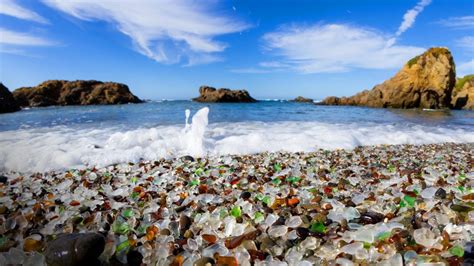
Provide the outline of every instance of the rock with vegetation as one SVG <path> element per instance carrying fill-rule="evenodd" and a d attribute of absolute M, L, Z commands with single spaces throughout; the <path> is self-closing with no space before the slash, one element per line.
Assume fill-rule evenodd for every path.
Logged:
<path fill-rule="evenodd" d="M 431 48 L 424 53 L 409 60 L 397 74 L 388 80 L 376 86 L 371 90 L 365 90 L 350 97 L 329 97 L 323 100 L 321 104 L 330 105 L 349 105 L 390 108 L 423 108 L 432 109 L 449 108 L 451 104 L 451 94 L 456 81 L 455 74 L 455 67 L 452 55 L 447 48 L 435 47 L 437 48 Z"/>
<path fill-rule="evenodd" d="M 13 92 L 13 96 L 19 105 L 25 107 L 40 107 L 56 105 L 100 105 L 117 104 L 138 103 L 142 102 L 139 98 L 131 93 L 127 85 L 113 82 L 104 82 L 92 80 L 85 81 L 85 80 L 70 81 L 60 80 L 50 80 L 42 83 L 35 87 L 23 87 L 18 89 Z"/>
<path fill-rule="evenodd" d="M 312 103 L 314 102 L 313 99 L 307 98 L 300 96 L 296 97 L 295 99 L 291 100 L 292 102 L 307 103 Z"/>
<path fill-rule="evenodd" d="M 14 98 L 12 94 L 7 87 L 0 83 L 0 113 L 7 113 L 14 112 L 20 110 L 20 109 Z"/>
<path fill-rule="evenodd" d="M 462 78 L 457 79 L 455 87 L 452 93 L 452 108 L 457 109 L 461 109 L 474 110 L 474 74 L 470 75 L 467 75 Z"/>
<path fill-rule="evenodd" d="M 255 99 L 251 97 L 247 90 L 232 90 L 224 88 L 219 89 L 215 89 L 214 87 L 205 86 L 201 86 L 199 89 L 200 96 L 193 99 L 193 101 L 202 102 L 226 103 L 247 103 L 256 102 Z"/>

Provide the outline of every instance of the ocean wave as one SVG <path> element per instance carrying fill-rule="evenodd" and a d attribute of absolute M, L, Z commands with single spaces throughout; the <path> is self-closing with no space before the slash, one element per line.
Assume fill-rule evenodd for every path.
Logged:
<path fill-rule="evenodd" d="M 413 124 L 390 124 L 358 123 L 344 124 L 336 123 L 288 121 L 284 122 L 245 122 L 208 124 L 208 108 L 202 108 L 192 118 L 192 122 L 188 123 L 190 112 L 186 112 L 186 126 L 162 126 L 129 130 L 118 128 L 79 129 L 65 126 L 58 126 L 51 128 L 29 128 L 0 132 L 0 171 L 38 172 L 95 166 L 100 167 L 116 163 L 131 162 L 142 160 L 153 160 L 188 155 L 197 156 L 231 154 L 249 154 L 267 151 L 273 152 L 280 151 L 313 151 L 319 148 L 330 149 L 348 149 L 363 145 L 394 144 L 421 144 L 451 142 L 474 142 L 474 132 L 463 129 Z"/>

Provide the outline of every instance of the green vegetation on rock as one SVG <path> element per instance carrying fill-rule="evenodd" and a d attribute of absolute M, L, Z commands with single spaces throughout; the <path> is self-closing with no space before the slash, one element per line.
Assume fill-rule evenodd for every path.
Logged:
<path fill-rule="evenodd" d="M 464 86 L 466 82 L 472 79 L 474 79 L 474 74 L 470 74 L 472 75 L 467 75 L 461 78 L 458 78 L 456 81 L 455 87 L 453 91 L 453 95 L 456 95 Z"/>
<path fill-rule="evenodd" d="M 420 55 L 416 56 L 411 59 L 407 62 L 407 64 L 411 69 L 411 66 L 415 64 L 418 60 L 420 56 L 418 56 Z"/>

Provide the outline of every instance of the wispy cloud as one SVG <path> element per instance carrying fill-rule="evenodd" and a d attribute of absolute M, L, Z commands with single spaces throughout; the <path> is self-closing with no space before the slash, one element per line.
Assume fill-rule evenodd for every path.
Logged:
<path fill-rule="evenodd" d="M 375 30 L 344 24 L 320 24 L 322 25 L 303 26 L 295 25 L 283 27 L 276 31 L 268 33 L 263 36 L 264 45 L 265 49 L 280 58 L 279 63 L 299 72 L 308 73 L 337 72 L 347 71 L 358 68 L 365 69 L 386 69 L 399 67 L 410 58 L 424 51 L 424 48 L 409 46 L 395 45 L 387 46 L 390 37 L 383 34 Z M 270 65 L 260 64 L 267 67 Z"/>
<path fill-rule="evenodd" d="M 423 52 L 426 48 L 403 45 L 396 45 L 397 38 L 407 30 L 414 25 L 417 16 L 430 4 L 432 0 L 420 0 L 417 5 L 405 13 L 396 33 L 392 34 L 386 34 L 374 29 L 348 24 L 326 24 L 300 25 L 296 24 L 280 26 L 277 30 L 267 33 L 262 37 L 264 49 L 268 54 L 274 56 L 278 59 L 259 63 L 259 68 L 268 70 L 275 69 L 287 69 L 303 73 L 321 73 L 344 72 L 356 69 L 390 69 L 399 67 L 412 57 Z"/>
<path fill-rule="evenodd" d="M 48 20 L 41 16 L 35 12 L 25 8 L 19 5 L 16 0 L 1 0 L 0 9 L 0 14 L 15 17 L 19 19 L 32 21 L 40 23 L 47 24 L 49 23 Z"/>
<path fill-rule="evenodd" d="M 400 25 L 396 33 L 397 38 L 399 36 L 412 26 L 415 22 L 416 18 L 424 9 L 427 6 L 431 3 L 431 0 L 421 0 L 415 7 L 409 10 L 404 14 L 402 23 Z"/>
<path fill-rule="evenodd" d="M 452 17 L 438 21 L 438 23 L 444 26 L 457 29 L 469 29 L 474 28 L 474 16 L 462 16 L 460 17 Z"/>
<path fill-rule="evenodd" d="M 458 76 L 464 76 L 470 74 L 474 74 L 474 59 L 470 59 L 472 60 L 465 62 L 458 65 L 456 69 L 457 71 Z"/>
<path fill-rule="evenodd" d="M 12 31 L 4 28 L 0 28 L 0 45 L 3 46 L 49 46 L 56 45 L 56 43 L 50 40 L 37 36 L 30 34 L 32 33 L 27 33 Z"/>
<path fill-rule="evenodd" d="M 42 0 L 48 5 L 79 19 L 88 21 L 97 20 L 103 20 L 115 25 L 119 31 L 128 36 L 133 40 L 136 50 L 146 56 L 159 62 L 171 64 L 185 61 L 187 65 L 206 63 L 222 60 L 217 54 L 225 50 L 228 45 L 214 39 L 218 36 L 241 31 L 247 29 L 249 25 L 230 18 L 215 10 L 216 6 L 212 8 L 197 1 L 189 0 L 125 0 L 121 1 L 103 0 L 99 1 L 95 0 L 66 1 L 58 0 Z"/>
<path fill-rule="evenodd" d="M 474 36 L 465 36 L 455 41 L 456 45 L 460 47 L 464 48 L 470 51 L 474 51 Z"/>

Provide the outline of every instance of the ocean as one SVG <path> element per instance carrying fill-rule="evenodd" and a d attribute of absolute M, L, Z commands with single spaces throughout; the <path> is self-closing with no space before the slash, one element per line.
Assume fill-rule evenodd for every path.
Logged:
<path fill-rule="evenodd" d="M 474 142 L 474 112 L 446 110 L 403 110 L 340 106 L 325 106 L 276 100 L 270 100 L 254 103 L 236 104 L 206 104 L 187 101 L 159 101 L 137 104 L 106 106 L 78 106 L 33 108 L 14 113 L 0 115 L 0 171 L 38 172 L 97 166 L 101 167 L 116 163 L 133 162 L 188 155 L 197 156 L 286 151 L 293 152 L 303 151 L 307 152 L 319 149 L 349 149 L 362 145 L 395 144 L 420 144 L 450 142 Z"/>

